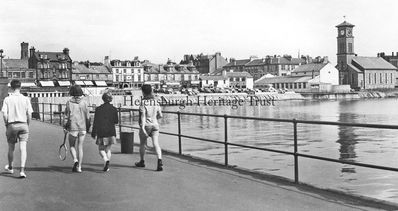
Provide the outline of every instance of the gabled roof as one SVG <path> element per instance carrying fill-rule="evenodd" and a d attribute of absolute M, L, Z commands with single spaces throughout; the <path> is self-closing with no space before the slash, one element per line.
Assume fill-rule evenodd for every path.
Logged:
<path fill-rule="evenodd" d="M 243 77 L 252 78 L 251 74 L 247 72 L 226 72 L 226 76 L 229 77 Z"/>
<path fill-rule="evenodd" d="M 12 68 L 28 68 L 28 60 L 26 59 L 3 59 L 3 67 Z"/>
<path fill-rule="evenodd" d="M 298 67 L 294 69 L 292 73 L 303 72 L 310 72 L 315 71 L 313 72 L 318 72 L 328 64 L 329 63 L 309 63 L 311 64 L 306 64 L 299 66 Z"/>
<path fill-rule="evenodd" d="M 241 66 L 246 64 L 251 61 L 249 60 L 251 59 L 245 59 L 241 60 L 237 60 L 230 62 L 223 67 L 228 66 Z"/>
<path fill-rule="evenodd" d="M 203 80 L 226 80 L 227 78 L 222 76 L 214 75 L 205 75 L 198 77 Z"/>
<path fill-rule="evenodd" d="M 393 65 L 382 58 L 380 57 L 353 57 L 352 62 L 353 63 L 355 63 L 361 67 L 360 69 L 365 69 L 386 70 L 397 70 L 397 67 L 393 66 Z"/>
<path fill-rule="evenodd" d="M 41 55 L 45 55 L 47 56 L 47 60 L 51 62 L 52 61 L 57 61 L 64 60 L 71 61 L 71 58 L 66 54 L 62 52 L 42 52 L 38 51 L 34 53 L 36 59 L 40 60 Z"/>
<path fill-rule="evenodd" d="M 107 67 L 103 65 L 99 66 L 90 66 L 89 69 L 86 65 L 82 64 L 73 64 L 72 67 L 72 72 L 76 74 L 110 74 L 110 72 Z"/>
<path fill-rule="evenodd" d="M 255 59 L 251 61 L 246 64 L 246 66 L 254 66 L 261 65 L 263 63 L 263 59 Z"/>
<path fill-rule="evenodd" d="M 347 26 L 349 27 L 353 27 L 356 26 L 352 24 L 345 21 L 344 22 L 336 26 L 337 27 L 346 27 Z"/>

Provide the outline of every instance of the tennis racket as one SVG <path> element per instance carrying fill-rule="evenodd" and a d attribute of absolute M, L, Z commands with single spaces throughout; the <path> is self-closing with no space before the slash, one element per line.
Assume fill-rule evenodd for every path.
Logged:
<path fill-rule="evenodd" d="M 66 144 L 66 140 L 68 133 L 65 132 L 64 135 L 63 143 L 60 145 L 59 150 L 59 157 L 62 161 L 66 159 L 67 155 L 67 151 L 68 149 Z"/>

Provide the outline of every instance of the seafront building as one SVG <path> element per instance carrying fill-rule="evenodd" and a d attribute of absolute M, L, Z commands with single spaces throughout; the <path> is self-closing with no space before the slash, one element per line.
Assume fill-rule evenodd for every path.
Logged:
<path fill-rule="evenodd" d="M 95 86 L 93 85 L 100 86 L 111 86 L 113 83 L 113 79 L 112 74 L 109 67 L 101 63 L 85 61 L 86 62 L 73 62 L 72 71 L 72 79 L 73 83 L 82 86 Z"/>
<path fill-rule="evenodd" d="M 383 89 L 394 88 L 396 84 L 397 74 L 397 67 L 396 67 L 380 57 L 363 57 L 355 55 L 353 29 L 354 25 L 344 21 L 344 22 L 336 26 L 338 34 L 337 39 L 337 63 L 336 67 L 340 72 L 340 84 L 350 85 L 351 88 L 356 90 L 365 89 Z"/>
<path fill-rule="evenodd" d="M 313 58 L 309 56 L 303 56 L 295 58 L 290 55 L 284 55 L 282 56 L 276 55 L 272 56 L 267 56 L 264 58 L 259 58 L 252 56 L 248 59 L 235 60 L 234 58 L 231 58 L 229 63 L 222 68 L 225 70 L 232 70 L 235 72 L 247 72 L 253 76 L 254 80 L 257 80 L 262 77 L 266 75 L 281 76 L 286 76 L 290 75 L 293 70 L 297 67 L 304 64 L 324 62 L 328 61 L 328 57 L 319 57 Z"/>
<path fill-rule="evenodd" d="M 377 54 L 377 57 L 381 57 L 382 58 L 393 65 L 398 68 L 398 53 L 397 51 L 395 55 L 393 51 L 391 55 L 387 55 L 383 52 Z M 398 74 L 396 74 L 396 78 L 397 76 L 395 87 L 398 87 Z"/>
<path fill-rule="evenodd" d="M 30 55 L 28 60 L 29 68 L 36 69 L 36 80 L 43 86 L 54 86 L 54 82 L 62 81 L 67 82 L 71 80 L 72 59 L 69 54 L 69 49 L 65 48 L 61 51 L 57 52 L 43 51 L 37 51 L 34 47 L 30 47 Z"/>
<path fill-rule="evenodd" d="M 223 71 L 214 74 L 204 75 L 200 76 L 200 87 L 205 88 L 242 88 L 253 89 L 253 78 L 249 73 L 245 72 L 233 72 L 232 70 L 228 71 L 227 70 L 223 70 Z"/>
<path fill-rule="evenodd" d="M 117 87 L 118 88 L 127 88 L 140 87 L 144 82 L 144 68 L 142 64 L 139 60 L 137 56 L 132 60 L 120 60 L 116 59 L 109 62 L 105 62 L 105 65 L 110 67 L 111 69 L 113 80 L 113 86 Z M 109 60 L 109 57 L 105 57 L 105 61 Z"/>
<path fill-rule="evenodd" d="M 21 55 L 20 59 L 11 58 L 3 59 L 2 60 L 2 71 L 7 75 L 10 80 L 17 79 L 21 81 L 24 89 L 28 87 L 35 87 L 36 72 L 34 68 L 29 68 L 28 58 L 29 60 L 28 49 L 28 43 L 22 42 L 21 45 Z"/>
<path fill-rule="evenodd" d="M 142 65 L 143 65 L 144 69 L 144 84 L 152 84 L 155 88 L 168 87 L 181 87 L 179 86 L 188 87 L 195 87 L 199 86 L 199 77 L 200 73 L 193 64 L 192 62 L 186 64 L 178 64 L 169 59 L 165 64 L 154 64 L 148 61 L 144 61 Z"/>
<path fill-rule="evenodd" d="M 305 64 L 298 67 L 288 76 L 277 76 L 275 77 L 265 76 L 255 81 L 255 88 L 267 88 L 272 87 L 276 89 L 285 89 L 292 90 L 298 92 L 340 92 L 349 92 L 350 90 L 349 86 L 339 86 L 339 72 L 333 65 L 328 62 L 321 62 L 317 63 Z"/>
<path fill-rule="evenodd" d="M 213 73 L 217 70 L 221 69 L 222 68 L 228 63 L 227 59 L 222 56 L 220 52 L 216 52 L 215 54 L 209 55 L 200 54 L 198 55 L 184 55 L 184 59 L 179 63 L 182 65 L 187 65 L 191 63 L 193 64 L 198 72 L 202 74 Z"/>

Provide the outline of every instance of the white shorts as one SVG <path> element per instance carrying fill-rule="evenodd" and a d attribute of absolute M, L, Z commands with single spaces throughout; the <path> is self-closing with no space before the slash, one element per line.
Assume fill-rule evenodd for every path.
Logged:
<path fill-rule="evenodd" d="M 71 131 L 68 133 L 72 136 L 76 137 L 81 136 L 85 136 L 86 135 L 86 131 Z"/>

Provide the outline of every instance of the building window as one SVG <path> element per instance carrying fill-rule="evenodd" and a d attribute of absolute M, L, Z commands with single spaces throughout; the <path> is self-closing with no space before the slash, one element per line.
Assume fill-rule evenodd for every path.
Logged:
<path fill-rule="evenodd" d="M 391 73 L 391 82 L 393 85 L 393 73 Z"/>
<path fill-rule="evenodd" d="M 369 73 L 369 82 L 367 83 L 371 84 L 371 73 Z"/>
<path fill-rule="evenodd" d="M 374 77 L 375 85 L 377 82 L 377 74 L 375 72 Z"/>
<path fill-rule="evenodd" d="M 208 80 L 206 80 L 206 84 L 208 84 Z"/>
<path fill-rule="evenodd" d="M 303 83 L 303 87 L 305 90 L 306 86 L 306 83 Z"/>
<path fill-rule="evenodd" d="M 127 70 L 126 72 L 126 69 L 123 69 L 123 73 L 126 74 Z"/>
<path fill-rule="evenodd" d="M 297 83 L 294 83 L 294 89 L 297 89 Z"/>
<path fill-rule="evenodd" d="M 389 74 L 385 73 L 385 79 L 386 85 L 388 82 L 388 75 Z"/>
<path fill-rule="evenodd" d="M 382 73 L 380 73 L 380 83 L 382 83 Z"/>
<path fill-rule="evenodd" d="M 298 89 L 301 89 L 302 88 L 301 83 L 298 83 Z"/>
<path fill-rule="evenodd" d="M 116 73 L 119 73 L 119 69 L 116 69 Z"/>

